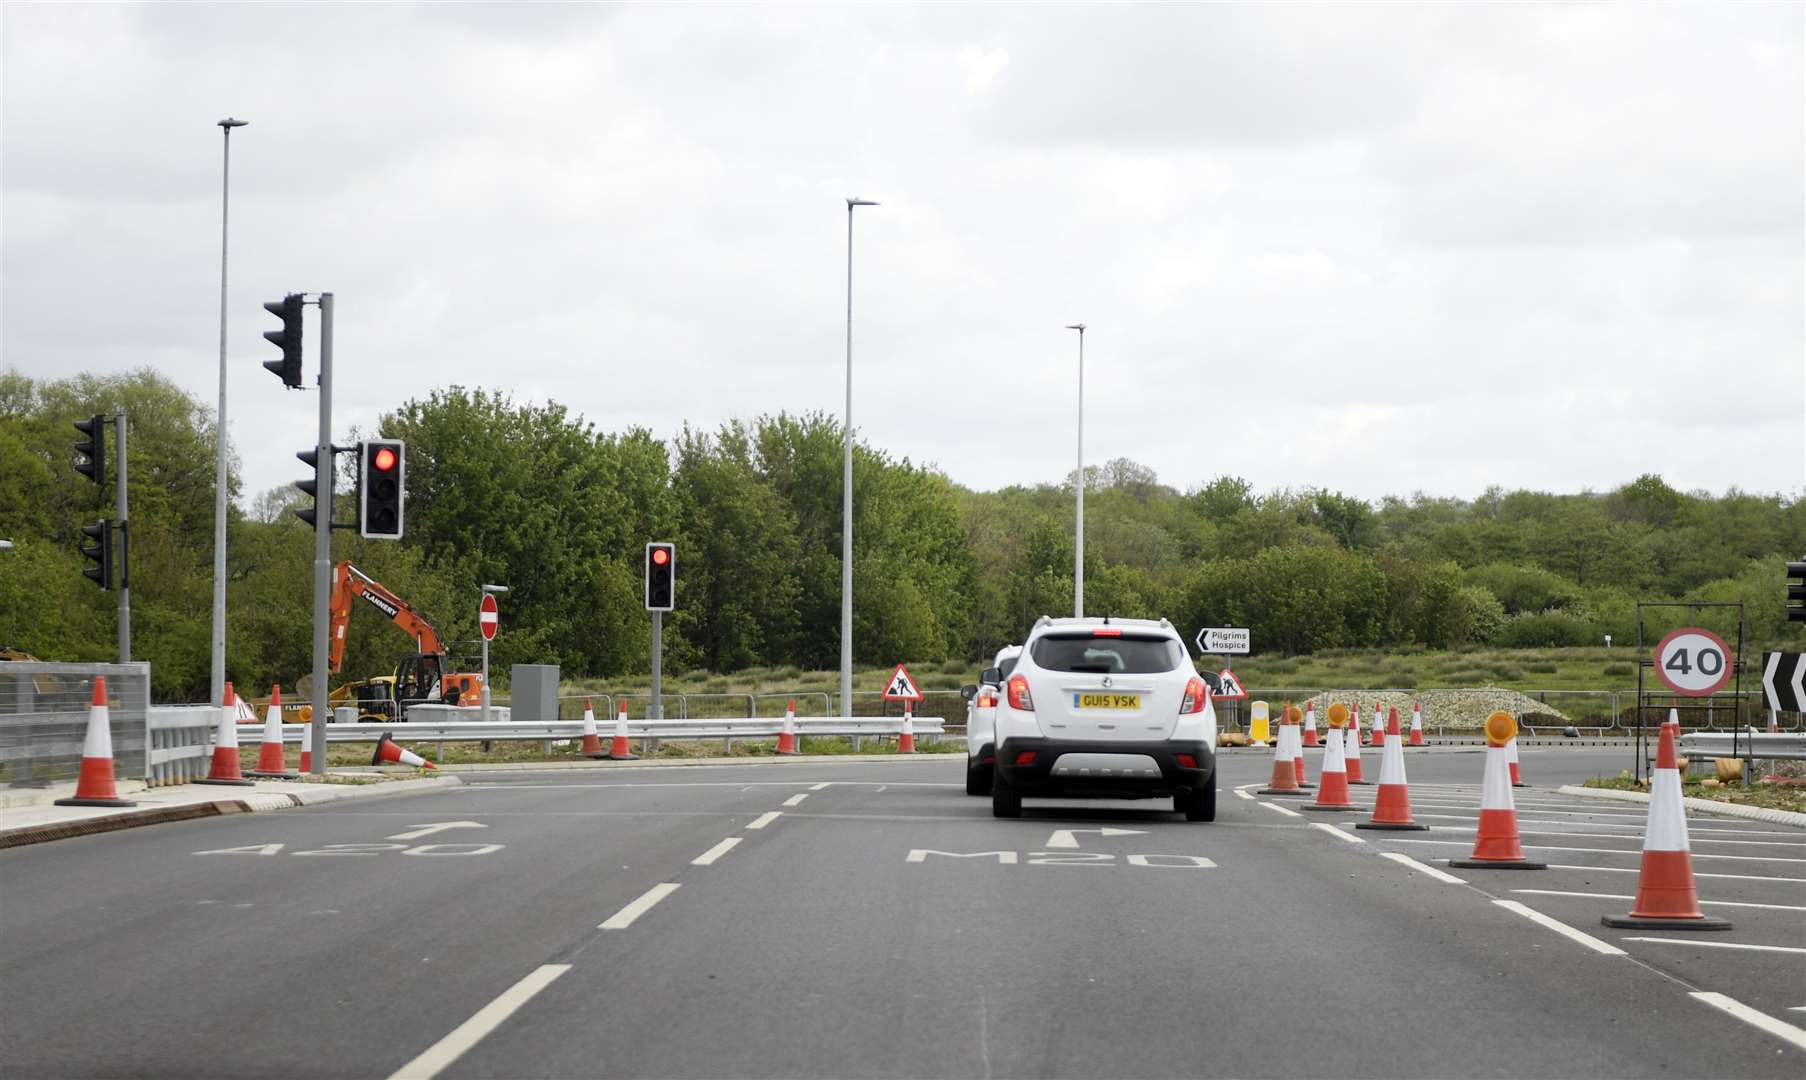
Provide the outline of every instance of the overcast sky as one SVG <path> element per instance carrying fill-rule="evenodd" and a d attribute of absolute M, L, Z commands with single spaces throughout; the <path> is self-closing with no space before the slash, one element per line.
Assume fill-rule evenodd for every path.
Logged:
<path fill-rule="evenodd" d="M 1038 7 L 6 5 L 2 11 L 3 365 L 42 378 L 152 366 L 211 404 L 218 396 L 220 117 L 249 119 L 233 137 L 228 422 L 252 494 L 298 477 L 293 451 L 314 441 L 316 399 L 266 374 L 265 302 L 291 291 L 335 291 L 338 435 L 434 387 L 461 383 L 563 402 L 607 430 L 642 424 L 660 435 L 774 411 L 843 410 L 847 195 L 884 203 L 858 212 L 854 308 L 855 424 L 870 442 L 982 489 L 1060 479 L 1074 464 L 1077 320 L 1086 322 L 1086 459 L 1132 457 L 1183 490 L 1226 472 L 1271 487 L 1474 496 L 1488 485 L 1601 491 L 1653 470 L 1681 488 L 1806 489 L 1806 120 L 1802 4 Z"/>

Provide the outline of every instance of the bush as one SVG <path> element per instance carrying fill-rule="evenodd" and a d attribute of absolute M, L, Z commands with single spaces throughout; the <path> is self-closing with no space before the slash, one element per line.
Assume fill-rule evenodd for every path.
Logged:
<path fill-rule="evenodd" d="M 945 662 L 941 665 L 940 670 L 942 674 L 964 674 L 971 668 L 967 660 L 953 659 Z"/>
<path fill-rule="evenodd" d="M 1602 669 L 1603 674 L 1609 676 L 1631 676 L 1635 674 L 1635 665 L 1631 663 L 1613 663 L 1605 665 Z"/>
<path fill-rule="evenodd" d="M 1584 621 L 1558 612 L 1540 612 L 1518 615 L 1508 619 L 1493 641 L 1497 645 L 1513 648 L 1559 647 L 1583 646 L 1590 643 L 1593 637 L 1591 626 Z"/>
<path fill-rule="evenodd" d="M 1558 670 L 1558 666 L 1555 662 L 1546 660 L 1538 660 L 1525 663 L 1523 669 L 1529 672 L 1540 674 L 1553 674 Z"/>

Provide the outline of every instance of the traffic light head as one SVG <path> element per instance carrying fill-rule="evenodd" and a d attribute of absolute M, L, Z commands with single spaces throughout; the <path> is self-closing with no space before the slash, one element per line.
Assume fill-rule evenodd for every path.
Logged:
<path fill-rule="evenodd" d="M 311 527 L 315 525 L 317 519 L 319 466 L 317 449 L 307 449 L 296 453 L 296 457 L 313 470 L 313 476 L 295 482 L 294 486 L 314 500 L 314 506 L 294 509 L 295 515 Z"/>
<path fill-rule="evenodd" d="M 1806 561 L 1792 561 L 1787 563 L 1786 618 L 1793 622 L 1806 622 Z"/>
<path fill-rule="evenodd" d="M 405 443 L 400 440 L 377 439 L 364 441 L 359 447 L 359 465 L 358 518 L 360 535 L 366 538 L 401 539 L 403 531 L 403 506 L 405 491 Z"/>
<path fill-rule="evenodd" d="M 94 564 L 84 569 L 84 575 L 104 589 L 112 590 L 114 579 L 113 548 L 112 535 L 113 523 L 105 519 L 83 527 L 82 532 L 86 539 L 93 542 L 92 546 L 82 546 L 81 552 L 85 559 Z"/>
<path fill-rule="evenodd" d="M 288 388 L 300 388 L 302 384 L 302 362 L 301 358 L 303 334 L 302 325 L 304 300 L 302 294 L 289 294 L 282 301 L 267 302 L 262 306 L 283 321 L 279 330 L 266 331 L 263 336 L 282 351 L 280 360 L 266 361 L 263 366 L 278 376 Z"/>
<path fill-rule="evenodd" d="M 675 545 L 668 542 L 653 542 L 646 545 L 645 572 L 645 607 L 650 611 L 669 611 L 674 609 L 675 577 Z"/>
<path fill-rule="evenodd" d="M 76 421 L 73 426 L 87 438 L 73 445 L 77 454 L 85 456 L 87 460 L 75 462 L 75 469 L 97 484 L 105 484 L 105 428 L 106 420 L 103 415 L 96 415 L 87 420 Z"/>

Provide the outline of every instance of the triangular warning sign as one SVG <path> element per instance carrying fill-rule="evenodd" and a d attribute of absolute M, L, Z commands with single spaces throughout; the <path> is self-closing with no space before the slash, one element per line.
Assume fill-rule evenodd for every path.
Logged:
<path fill-rule="evenodd" d="M 1247 692 L 1230 668 L 1226 667 L 1219 674 L 1219 680 L 1221 688 L 1215 697 L 1221 700 L 1246 700 L 1248 696 Z"/>
<path fill-rule="evenodd" d="M 904 665 L 898 664 L 889 681 L 883 695 L 886 700 L 905 700 L 915 702 L 923 701 L 923 696 Z"/>

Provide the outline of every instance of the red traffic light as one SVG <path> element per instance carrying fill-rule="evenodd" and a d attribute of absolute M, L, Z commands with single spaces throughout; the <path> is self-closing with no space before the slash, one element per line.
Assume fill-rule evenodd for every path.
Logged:
<path fill-rule="evenodd" d="M 651 558 L 655 565 L 664 566 L 669 560 L 669 553 L 667 549 L 661 547 L 652 549 Z"/>
<path fill-rule="evenodd" d="M 397 456 L 393 449 L 385 446 L 378 449 L 373 459 L 373 463 L 376 470 L 386 472 L 392 470 L 397 462 Z"/>

